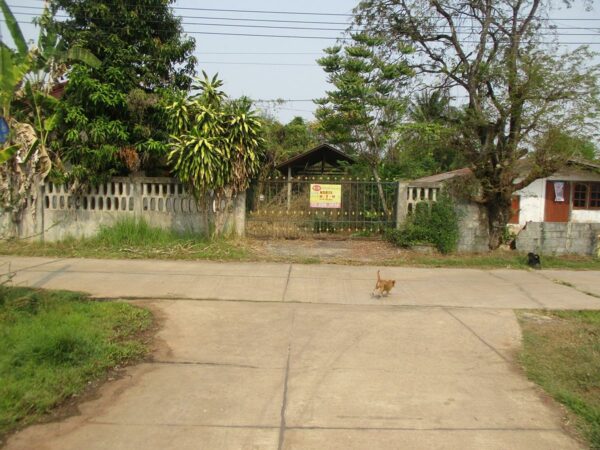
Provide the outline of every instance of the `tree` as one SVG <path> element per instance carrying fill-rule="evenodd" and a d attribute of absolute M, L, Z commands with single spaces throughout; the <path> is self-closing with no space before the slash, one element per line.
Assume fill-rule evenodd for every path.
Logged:
<path fill-rule="evenodd" d="M 0 207 L 5 210 L 10 210 L 13 215 L 13 221 L 18 222 L 29 197 L 35 197 L 37 185 L 48 175 L 52 165 L 47 146 L 48 138 L 56 123 L 55 107 L 57 101 L 48 94 L 52 83 L 65 72 L 68 63 L 76 61 L 97 67 L 100 61 L 90 52 L 77 46 L 68 47 L 64 40 L 60 39 L 52 27 L 47 27 L 40 32 L 36 45 L 29 47 L 17 22 L 5 1 L 0 0 L 0 7 L 16 47 L 12 49 L 0 41 L 0 102 L 2 109 L 2 115 L 13 130 L 7 145 L 0 153 Z M 44 8 L 41 21 L 46 21 L 50 16 L 49 10 Z"/>
<path fill-rule="evenodd" d="M 264 143 L 262 136 L 261 124 L 247 99 L 232 101 L 228 100 L 226 94 L 220 90 L 222 83 L 215 75 L 211 80 L 204 72 L 204 79 L 198 81 L 193 88 L 198 92 L 187 98 L 185 92 L 168 108 L 172 134 L 170 146 L 169 160 L 174 172 L 182 182 L 189 184 L 197 196 L 212 191 L 219 195 L 224 194 L 228 197 L 247 189 L 253 177 L 258 173 L 261 155 Z"/>
<path fill-rule="evenodd" d="M 585 46 L 572 51 L 559 52 L 546 37 L 552 32 L 546 20 L 551 0 L 466 0 L 368 0 L 360 3 L 356 11 L 356 24 L 370 32 L 385 33 L 396 43 L 401 42 L 413 45 L 416 50 L 410 65 L 422 76 L 421 81 L 447 89 L 457 87 L 465 94 L 465 109 L 460 128 L 463 151 L 479 187 L 476 199 L 487 209 L 490 248 L 497 248 L 501 241 L 502 232 L 511 215 L 511 197 L 514 192 L 555 171 L 568 159 L 570 152 L 563 149 L 552 152 L 541 144 L 551 129 L 561 130 L 573 136 L 594 136 L 597 130 L 599 66 L 589 67 L 588 62 L 592 54 Z M 525 174 L 518 172 L 516 162 L 528 154 L 536 164 Z"/>
<path fill-rule="evenodd" d="M 287 159 L 315 147 L 319 142 L 315 129 L 315 123 L 306 122 L 302 117 L 295 117 L 285 125 L 273 118 L 263 115 L 261 119 L 263 125 L 265 144 L 265 157 L 261 169 L 261 176 L 265 176 L 272 172 L 275 166 Z"/>
<path fill-rule="evenodd" d="M 193 55 L 195 44 L 193 39 L 184 36 L 180 19 L 175 16 L 170 8 L 171 0 L 148 0 L 143 2 L 122 0 L 53 0 L 50 7 L 53 13 L 59 12 L 68 14 L 67 20 L 51 20 L 50 25 L 56 28 L 59 36 L 68 44 L 92 50 L 103 63 L 98 69 L 77 65 L 70 71 L 60 109 L 58 138 L 54 147 L 64 158 L 70 167 L 68 176 L 83 182 L 93 183 L 117 174 L 133 172 L 141 168 L 151 171 L 164 164 L 168 148 L 165 107 L 173 100 L 173 89 L 189 89 L 196 61 Z"/>
<path fill-rule="evenodd" d="M 328 82 L 333 85 L 333 90 L 328 92 L 325 98 L 317 100 L 318 107 L 316 114 L 320 129 L 331 143 L 339 145 L 352 154 L 358 155 L 368 164 L 378 185 L 380 197 L 385 211 L 388 213 L 378 171 L 378 165 L 389 150 L 394 147 L 397 137 L 396 128 L 406 109 L 406 102 L 400 89 L 412 73 L 402 58 L 396 61 L 390 61 L 385 57 L 388 52 L 381 51 L 386 41 L 381 33 L 368 34 L 364 33 L 351 34 L 351 42 L 343 46 L 336 46 L 325 49 L 326 56 L 317 61 L 328 75 Z M 394 50 L 401 55 L 410 52 L 409 48 L 403 45 L 394 45 Z"/>
<path fill-rule="evenodd" d="M 402 178 L 415 178 L 452 170 L 464 164 L 460 146 L 457 145 L 459 130 L 457 126 L 460 120 L 461 110 L 450 105 L 450 97 L 441 90 L 419 92 L 411 102 L 408 112 L 408 120 L 399 125 L 398 130 L 399 136 L 398 143 L 392 154 L 391 160 L 398 166 L 398 175 Z"/>

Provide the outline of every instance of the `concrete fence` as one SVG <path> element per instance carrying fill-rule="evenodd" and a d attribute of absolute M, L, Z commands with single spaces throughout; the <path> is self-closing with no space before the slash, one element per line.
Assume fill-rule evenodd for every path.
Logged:
<path fill-rule="evenodd" d="M 124 218 L 143 219 L 153 226 L 180 232 L 191 232 L 203 234 L 230 234 L 243 235 L 245 224 L 245 194 L 239 194 L 232 198 L 217 198 L 208 196 L 196 200 L 177 179 L 167 178 L 134 177 L 136 178 L 114 178 L 109 182 L 93 187 L 86 188 L 84 192 L 72 193 L 68 186 L 48 182 L 41 186 L 35 199 L 30 199 L 20 222 L 14 223 L 9 214 L 0 214 L 0 234 L 4 237 L 30 238 L 39 240 L 56 241 L 70 236 L 79 238 L 92 236 L 97 233 L 101 226 L 109 226 Z"/>
<path fill-rule="evenodd" d="M 487 218 L 484 210 L 477 205 L 467 202 L 457 202 L 455 206 L 459 219 L 459 237 L 457 250 L 463 252 L 484 252 L 488 250 L 488 242 L 489 236 L 487 228 Z M 437 201 L 443 189 L 443 184 L 436 182 L 416 182 L 400 182 L 398 192 L 397 225 L 400 228 L 410 213 L 415 210 L 418 203 L 432 203 Z"/>
<path fill-rule="evenodd" d="M 528 222 L 524 228 L 518 233 L 516 240 L 516 247 L 519 251 L 553 255 L 573 254 L 586 255 L 597 255 L 600 250 L 600 223 L 571 223 Z"/>

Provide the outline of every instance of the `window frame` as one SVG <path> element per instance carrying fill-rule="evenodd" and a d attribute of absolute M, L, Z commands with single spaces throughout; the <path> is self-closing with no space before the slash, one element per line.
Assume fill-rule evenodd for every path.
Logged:
<path fill-rule="evenodd" d="M 572 198 L 571 197 L 573 210 L 600 210 L 600 206 L 591 206 L 591 198 L 592 190 L 594 187 L 598 190 L 600 190 L 600 182 L 585 182 L 573 181 Z M 577 185 L 582 185 L 586 186 L 585 205 L 583 206 L 575 206 L 575 196 L 577 189 Z"/>

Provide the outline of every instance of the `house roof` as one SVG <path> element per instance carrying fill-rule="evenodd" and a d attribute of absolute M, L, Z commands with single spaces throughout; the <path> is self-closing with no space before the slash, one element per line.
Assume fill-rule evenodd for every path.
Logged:
<path fill-rule="evenodd" d="M 335 167 L 339 167 L 339 161 L 344 161 L 352 164 L 356 162 L 356 160 L 330 144 L 323 143 L 305 152 L 295 156 L 277 165 L 275 168 L 286 174 L 289 166 L 294 171 L 300 170 L 318 163 L 323 162 Z"/>
<path fill-rule="evenodd" d="M 466 176 L 472 174 L 472 170 L 466 167 L 459 169 L 420 178 L 412 181 L 417 182 L 422 182 L 433 183 L 446 181 L 458 177 Z M 567 165 L 571 165 L 580 166 L 586 169 L 600 170 L 600 164 L 595 163 L 580 159 L 572 158 L 567 161 Z M 532 164 L 529 159 L 522 159 L 517 162 L 517 168 L 520 170 L 527 170 Z"/>
<path fill-rule="evenodd" d="M 437 174 L 420 178 L 412 181 L 423 182 L 436 183 L 446 181 L 455 177 L 468 175 L 472 173 L 471 168 L 462 168 L 456 170 Z"/>

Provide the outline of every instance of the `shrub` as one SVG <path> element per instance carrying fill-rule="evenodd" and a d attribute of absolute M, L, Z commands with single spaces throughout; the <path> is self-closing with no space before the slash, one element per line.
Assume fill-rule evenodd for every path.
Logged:
<path fill-rule="evenodd" d="M 442 253 L 449 253 L 455 250 L 457 246 L 459 236 L 458 217 L 451 199 L 445 195 L 441 195 L 437 202 L 431 204 L 425 203 L 421 203 L 417 204 L 415 209 L 400 229 L 388 230 L 386 233 L 387 240 L 400 247 L 409 247 L 419 244 L 433 244 Z"/>

